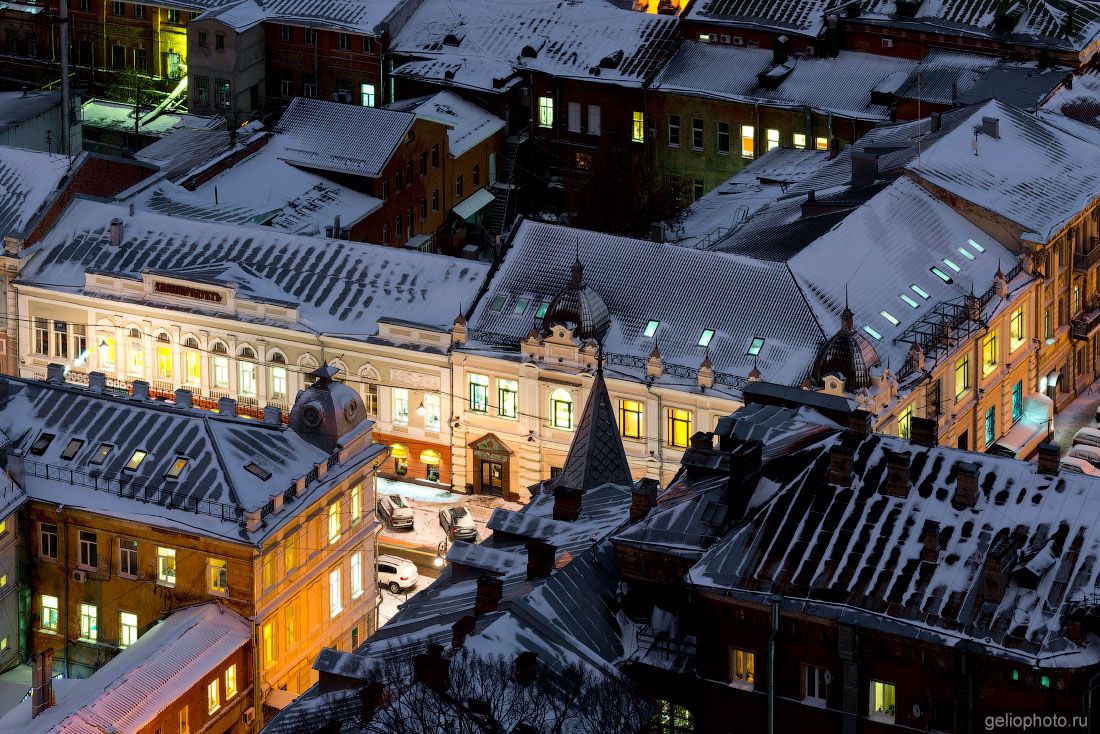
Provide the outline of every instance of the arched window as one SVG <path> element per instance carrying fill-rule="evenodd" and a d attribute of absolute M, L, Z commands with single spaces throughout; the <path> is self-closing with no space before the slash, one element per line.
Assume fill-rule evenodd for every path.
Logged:
<path fill-rule="evenodd" d="M 271 353 L 269 359 L 272 365 L 269 370 L 270 376 L 270 388 L 271 398 L 277 400 L 286 400 L 288 395 L 288 375 L 286 366 L 287 362 L 286 357 L 281 353 L 276 351 Z"/>
<path fill-rule="evenodd" d="M 216 342 L 212 345 L 211 349 L 214 353 L 223 354 L 228 354 L 228 350 L 226 345 L 221 342 Z"/>
<path fill-rule="evenodd" d="M 214 388 L 225 390 L 229 388 L 229 369 L 228 350 L 226 345 L 221 342 L 214 342 L 210 348 L 213 354 L 212 361 L 212 379 Z"/>
<path fill-rule="evenodd" d="M 129 331 L 129 337 L 133 339 L 142 339 L 142 332 L 137 327 L 132 327 Z"/>
<path fill-rule="evenodd" d="M 244 359 L 254 360 L 256 357 L 254 350 L 246 346 L 241 348 L 239 352 L 239 356 Z"/>
<path fill-rule="evenodd" d="M 197 339 L 193 337 L 187 337 L 184 342 L 184 351 L 183 355 L 184 367 L 184 383 L 190 386 L 197 386 L 201 384 L 201 357 L 199 351 L 199 343 Z"/>
<path fill-rule="evenodd" d="M 170 343 L 170 336 L 165 332 L 160 332 L 157 336 L 157 341 L 163 343 Z"/>
<path fill-rule="evenodd" d="M 185 345 L 187 348 L 198 349 L 199 347 L 199 343 L 197 339 L 193 337 L 188 337 L 185 341 Z"/>
<path fill-rule="evenodd" d="M 127 347 L 128 362 L 127 366 L 128 374 L 133 377 L 140 378 L 145 378 L 144 357 L 144 345 L 142 339 L 143 335 L 140 329 L 136 327 L 131 327 L 128 331 L 130 341 L 128 342 Z"/>
<path fill-rule="evenodd" d="M 550 395 L 550 423 L 552 427 L 560 429 L 569 430 L 573 429 L 573 400 L 569 392 L 564 389 L 556 389 Z"/>
<path fill-rule="evenodd" d="M 250 347 L 244 346 L 239 351 L 238 369 L 239 375 L 238 393 L 242 398 L 255 398 L 257 395 L 257 367 L 256 362 L 248 360 L 255 360 L 255 352 Z"/>

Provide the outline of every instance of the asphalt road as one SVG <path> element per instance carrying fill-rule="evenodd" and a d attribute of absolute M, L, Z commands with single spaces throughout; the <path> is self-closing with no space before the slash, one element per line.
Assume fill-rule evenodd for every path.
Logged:
<path fill-rule="evenodd" d="M 422 578 L 431 579 L 437 578 L 440 570 L 433 564 L 437 554 L 424 550 L 414 549 L 401 545 L 389 544 L 384 535 L 378 538 L 379 553 L 394 555 L 412 561 L 417 567 L 419 573 Z M 421 586 L 427 586 L 423 582 Z"/>

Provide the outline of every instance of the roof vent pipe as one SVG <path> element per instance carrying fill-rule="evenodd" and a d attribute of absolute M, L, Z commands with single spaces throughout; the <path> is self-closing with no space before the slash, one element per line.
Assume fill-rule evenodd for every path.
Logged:
<path fill-rule="evenodd" d="M 122 244 L 123 228 L 123 219 L 115 217 L 110 221 L 110 244 L 117 247 Z"/>

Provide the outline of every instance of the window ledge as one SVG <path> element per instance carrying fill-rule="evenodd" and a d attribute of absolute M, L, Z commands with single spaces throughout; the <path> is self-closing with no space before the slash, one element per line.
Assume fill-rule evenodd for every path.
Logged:
<path fill-rule="evenodd" d="M 870 713 L 867 718 L 873 721 L 875 721 L 892 724 L 895 723 L 895 716 L 888 715 L 879 713 Z"/>
<path fill-rule="evenodd" d="M 801 702 L 805 705 L 817 708 L 826 708 L 826 700 L 824 699 L 812 697 L 804 697 Z"/>
<path fill-rule="evenodd" d="M 728 687 L 736 689 L 750 692 L 755 690 L 755 684 L 753 683 L 737 681 L 731 681 L 727 683 Z"/>
<path fill-rule="evenodd" d="M 208 589 L 208 595 L 217 597 L 222 598 L 226 598 L 229 596 L 228 591 L 224 591 L 214 590 Z"/>
<path fill-rule="evenodd" d="M 170 582 L 158 579 L 156 582 L 156 585 L 168 588 L 175 588 L 176 584 L 175 582 Z"/>

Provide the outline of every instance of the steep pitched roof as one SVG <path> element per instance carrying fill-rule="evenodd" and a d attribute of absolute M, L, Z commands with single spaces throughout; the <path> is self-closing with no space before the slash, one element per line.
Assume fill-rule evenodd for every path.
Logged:
<path fill-rule="evenodd" d="M 633 482 L 622 443 L 617 428 L 614 412 L 601 367 L 598 371 L 576 430 L 561 474 L 557 481 L 560 486 L 586 491 L 605 484 L 629 485 Z"/>

